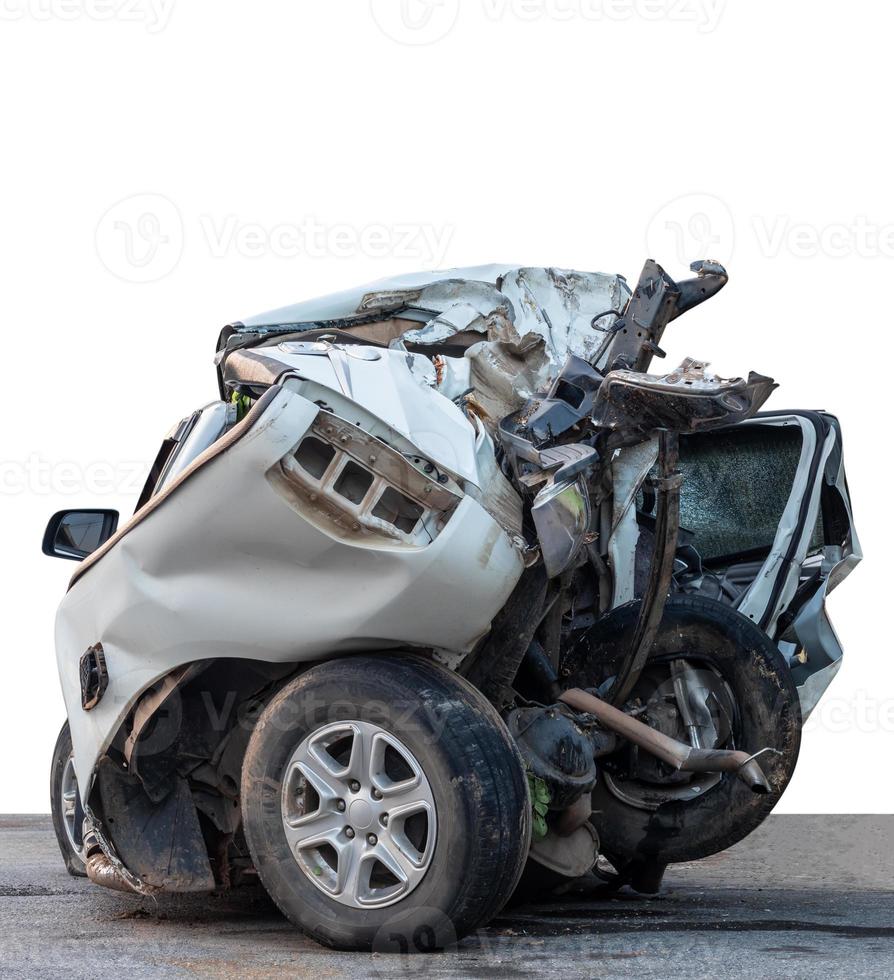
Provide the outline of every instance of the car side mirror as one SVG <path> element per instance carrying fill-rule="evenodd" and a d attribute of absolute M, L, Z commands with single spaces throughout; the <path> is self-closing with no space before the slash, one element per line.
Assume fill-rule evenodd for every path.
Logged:
<path fill-rule="evenodd" d="M 49 521 L 43 539 L 42 550 L 45 555 L 79 561 L 83 560 L 105 543 L 117 530 L 119 514 L 116 510 L 70 510 L 57 512 Z"/>

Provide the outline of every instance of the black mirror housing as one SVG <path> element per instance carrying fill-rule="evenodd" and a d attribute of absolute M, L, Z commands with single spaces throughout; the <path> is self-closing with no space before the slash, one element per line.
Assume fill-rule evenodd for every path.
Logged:
<path fill-rule="evenodd" d="M 82 561 L 106 542 L 117 530 L 119 515 L 117 510 L 67 510 L 58 512 L 50 519 L 43 537 L 42 550 L 44 555 L 78 561 Z"/>

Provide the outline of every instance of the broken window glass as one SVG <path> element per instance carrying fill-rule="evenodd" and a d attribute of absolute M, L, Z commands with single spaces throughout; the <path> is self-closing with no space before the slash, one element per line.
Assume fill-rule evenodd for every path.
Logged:
<path fill-rule="evenodd" d="M 800 460 L 802 437 L 799 426 L 763 426 L 749 425 L 725 431 L 688 435 L 680 438 L 680 469 L 684 477 L 681 500 L 681 526 L 695 535 L 692 543 L 704 561 L 710 562 L 729 557 L 757 557 L 771 547 L 790 496 Z"/>

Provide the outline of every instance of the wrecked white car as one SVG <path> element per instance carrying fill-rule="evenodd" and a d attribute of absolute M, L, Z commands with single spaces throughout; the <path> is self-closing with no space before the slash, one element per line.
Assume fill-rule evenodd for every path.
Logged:
<path fill-rule="evenodd" d="M 135 513 L 119 530 L 115 511 L 68 511 L 53 516 L 44 539 L 45 553 L 80 561 L 56 619 L 57 656 L 68 716 L 53 759 L 52 802 L 57 837 L 70 872 L 133 894 L 211 891 L 258 880 L 292 922 L 324 943 L 347 949 L 418 949 L 444 945 L 487 922 L 513 894 L 536 895 L 565 884 L 656 891 L 666 865 L 710 855 L 749 834 L 775 805 L 794 771 L 802 722 L 838 669 L 842 652 L 824 610 L 825 596 L 859 561 L 836 418 L 821 411 L 759 411 L 776 385 L 767 376 L 720 380 L 692 359 L 665 375 L 648 373 L 668 323 L 721 290 L 728 277 L 717 263 L 694 263 L 695 277 L 677 283 L 649 260 L 633 292 L 621 276 L 533 268 L 489 267 L 405 277 L 276 311 L 225 327 L 216 354 L 221 398 L 178 423 L 163 443 Z"/>

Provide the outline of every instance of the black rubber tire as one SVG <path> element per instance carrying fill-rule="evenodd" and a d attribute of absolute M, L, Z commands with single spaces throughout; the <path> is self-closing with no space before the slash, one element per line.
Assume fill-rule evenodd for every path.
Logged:
<path fill-rule="evenodd" d="M 264 710 L 251 737 L 242 768 L 242 808 L 245 837 L 262 883 L 283 914 L 318 942 L 340 949 L 391 952 L 425 952 L 445 947 L 491 919 L 504 906 L 519 880 L 530 844 L 531 808 L 524 766 L 514 742 L 496 711 L 477 690 L 452 672 L 415 656 L 387 655 L 336 660 L 313 668 L 287 684 Z M 330 899 L 308 880 L 289 851 L 281 821 L 281 788 L 285 765 L 301 741 L 313 730 L 337 720 L 371 721 L 393 733 L 413 752 L 428 778 L 435 800 L 438 830 L 432 862 L 422 882 L 403 900 L 382 909 L 355 909 Z"/>
<path fill-rule="evenodd" d="M 623 802 L 600 780 L 593 794 L 593 819 L 606 853 L 616 866 L 678 863 L 699 859 L 730 847 L 753 831 L 777 804 L 794 771 L 800 745 L 801 717 L 799 698 L 787 664 L 773 642 L 748 618 L 720 602 L 699 597 L 670 596 L 649 661 L 683 655 L 710 664 L 720 673 L 733 692 L 739 711 L 735 736 L 736 747 L 752 753 L 768 746 L 781 750 L 781 755 L 766 753 L 759 760 L 773 791 L 766 795 L 753 794 L 735 774 L 724 774 L 720 783 L 695 800 L 664 803 L 652 812 Z M 638 615 L 638 602 L 616 608 L 595 627 L 589 643 L 590 666 L 581 665 L 566 680 L 567 687 L 590 687 L 601 680 L 596 663 L 629 648 Z"/>
<path fill-rule="evenodd" d="M 71 845 L 64 824 L 62 801 L 62 783 L 65 767 L 72 754 L 72 744 L 68 722 L 66 721 L 59 733 L 53 753 L 50 777 L 50 791 L 52 822 L 57 841 L 68 873 L 75 877 L 86 877 L 85 865 Z"/>

